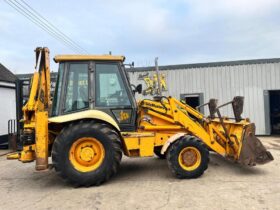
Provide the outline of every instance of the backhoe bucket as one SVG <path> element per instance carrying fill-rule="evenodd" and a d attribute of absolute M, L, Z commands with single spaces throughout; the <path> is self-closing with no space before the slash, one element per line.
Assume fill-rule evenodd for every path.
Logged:
<path fill-rule="evenodd" d="M 274 159 L 272 155 L 269 151 L 268 152 L 261 142 L 255 135 L 255 125 L 256 124 L 252 123 L 248 125 L 245 128 L 243 133 L 242 146 L 239 157 L 238 162 L 245 165 L 254 166 L 257 164 L 264 164 L 274 160 Z"/>

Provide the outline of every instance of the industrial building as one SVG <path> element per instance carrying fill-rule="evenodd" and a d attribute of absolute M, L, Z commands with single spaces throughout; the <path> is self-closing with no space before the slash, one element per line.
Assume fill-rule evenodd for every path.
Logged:
<path fill-rule="evenodd" d="M 162 83 L 163 95 L 168 96 L 170 95 L 183 100 L 194 107 L 207 102 L 212 98 L 218 99 L 220 104 L 232 100 L 234 96 L 245 96 L 244 104 L 243 117 L 249 117 L 256 125 L 256 134 L 263 135 L 280 134 L 280 58 L 275 59 L 265 59 L 219 62 L 178 65 L 159 66 Z M 128 69 L 131 84 L 143 84 L 143 93 L 148 97 L 156 93 L 152 89 L 156 86 L 155 67 L 146 67 L 144 68 L 134 68 Z M 233 117 L 232 107 L 228 106 L 221 110 L 223 116 Z M 209 114 L 207 106 L 200 110 L 207 115 Z M 139 99 L 145 96 L 138 96 Z"/>
<path fill-rule="evenodd" d="M 220 62 L 202 63 L 175 65 L 159 66 L 162 90 L 163 90 L 163 95 L 168 96 L 170 95 L 185 101 L 190 105 L 194 107 L 207 102 L 212 98 L 218 99 L 220 104 L 227 102 L 232 100 L 234 96 L 245 96 L 243 115 L 244 117 L 248 118 L 256 124 L 256 135 L 271 135 L 280 134 L 280 58 L 274 58 L 272 59 L 262 59 Z M 130 83 L 135 85 L 139 84 L 143 85 L 142 95 L 136 94 L 137 99 L 153 97 L 156 93 L 157 79 L 155 73 L 155 67 L 143 67 L 139 68 L 128 68 L 127 71 L 130 78 Z M 24 101 L 28 97 L 26 86 L 31 74 L 17 75 L 25 84 L 23 98 Z M 223 116 L 233 117 L 232 107 L 228 106 L 221 109 Z M 206 115 L 209 115 L 207 105 L 199 110 Z M 56 73 L 52 73 L 52 88 L 54 90 Z"/>
<path fill-rule="evenodd" d="M 8 136 L 9 132 L 11 134 L 16 132 L 16 128 L 17 126 L 16 122 L 17 116 L 16 89 L 16 85 L 17 77 L 3 65 L 0 62 L 0 102 L 1 100 L 0 107 L 0 148 L 5 147 L 7 147 L 8 141 Z"/>

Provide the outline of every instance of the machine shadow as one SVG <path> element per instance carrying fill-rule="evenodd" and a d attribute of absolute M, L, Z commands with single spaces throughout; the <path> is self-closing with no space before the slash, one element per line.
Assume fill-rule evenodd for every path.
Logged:
<path fill-rule="evenodd" d="M 150 157 L 148 158 L 124 158 L 121 163 L 118 173 L 107 182 L 101 185 L 106 185 L 115 184 L 122 181 L 129 181 L 140 180 L 144 181 L 161 180 L 164 182 L 179 180 L 173 176 L 168 167 L 166 160 L 155 157 Z M 208 169 L 209 177 L 213 173 L 224 173 L 231 174 L 242 176 L 262 176 L 268 173 L 261 168 L 257 167 L 250 167 L 241 165 L 230 161 L 225 159 L 221 156 L 212 152 L 210 154 L 210 160 Z M 32 186 L 29 187 L 33 189 L 35 188 L 70 189 L 78 188 L 64 181 L 53 169 L 45 173 L 35 172 L 36 176 L 30 176 L 30 179 L 33 179 Z"/>
<path fill-rule="evenodd" d="M 125 180 L 144 179 L 151 179 L 149 180 L 165 178 L 164 179 L 173 177 L 168 167 L 167 162 L 166 160 L 157 158 L 158 157 L 151 157 L 147 158 L 132 158 L 123 160 L 121 163 L 119 171 L 113 179 L 115 181 L 125 179 Z"/>
<path fill-rule="evenodd" d="M 211 152 L 210 155 L 209 169 L 210 168 L 215 168 L 215 170 L 218 170 L 219 167 L 221 167 L 221 170 L 224 171 L 228 171 L 228 173 L 233 173 L 237 175 L 255 176 L 264 175 L 268 173 L 268 172 L 257 166 L 253 167 L 242 165 L 226 159 L 223 157 L 215 153 Z"/>

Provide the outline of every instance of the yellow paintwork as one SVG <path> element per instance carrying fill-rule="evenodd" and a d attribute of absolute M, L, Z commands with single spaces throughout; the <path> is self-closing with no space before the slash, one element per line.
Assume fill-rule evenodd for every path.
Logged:
<path fill-rule="evenodd" d="M 18 153 L 14 153 L 7 155 L 7 159 L 11 160 L 16 159 L 17 159 L 24 163 L 29 162 L 30 162 L 34 161 L 36 157 L 35 152 L 35 143 L 34 145 L 26 146 L 24 146 L 22 151 Z"/>
<path fill-rule="evenodd" d="M 245 120 L 237 123 L 232 120 L 225 119 L 224 123 L 229 133 L 232 144 L 230 144 L 224 133 L 221 123 L 216 119 L 212 120 L 207 118 L 201 113 L 186 104 L 182 103 L 174 98 L 170 97 L 162 102 L 148 100 L 138 101 L 138 128 L 137 132 L 131 133 L 123 133 L 124 145 L 124 153 L 129 156 L 153 156 L 153 147 L 158 146 L 162 146 L 162 153 L 166 152 L 169 146 L 180 137 L 184 135 L 194 135 L 203 141 L 211 149 L 221 155 L 233 159 L 238 160 L 242 143 L 243 128 L 250 122 Z M 192 119 L 189 115 L 190 114 L 200 120 L 205 122 L 202 124 Z M 147 136 L 148 133 L 151 136 Z"/>
<path fill-rule="evenodd" d="M 30 93 L 30 97 L 28 101 L 24 107 L 23 106 L 23 111 L 30 110 L 34 110 L 35 108 L 36 100 L 35 102 L 35 97 L 37 92 L 37 88 L 34 88 L 38 86 L 39 80 L 39 73 L 37 72 L 36 71 L 33 75 L 31 82 L 31 87 L 35 87 L 33 88 L 31 88 Z"/>
<path fill-rule="evenodd" d="M 32 146 L 24 147 L 23 151 L 19 155 L 19 159 L 23 162 L 28 162 L 32 161 L 36 159 L 36 170 L 42 170 L 48 168 L 48 126 L 47 122 L 48 118 L 48 111 L 47 111 L 50 106 L 50 70 L 49 53 L 49 49 L 45 47 L 45 48 L 35 48 L 36 62 L 35 71 L 32 78 L 31 82 L 31 86 L 29 98 L 27 102 L 23 108 L 22 107 L 23 113 L 24 133 L 35 133 L 36 139 L 36 146 Z M 36 70 L 37 66 L 39 68 Z"/>
<path fill-rule="evenodd" d="M 125 147 L 124 151 L 125 155 L 130 156 L 140 156 L 142 157 L 153 156 L 154 140 L 156 139 L 155 137 L 155 133 L 151 133 L 147 132 L 143 133 L 138 133 L 131 132 L 127 133 L 122 133 L 122 134 L 124 141 L 124 147 Z"/>
<path fill-rule="evenodd" d="M 144 157 L 153 156 L 154 154 L 154 147 L 156 146 L 160 146 L 164 145 L 171 136 L 175 134 L 174 132 L 125 132 L 121 132 L 124 142 L 123 146 L 124 154 L 128 156 L 137 156 Z"/>
<path fill-rule="evenodd" d="M 153 150 L 155 146 L 162 146 L 161 154 L 164 154 L 172 143 L 184 135 L 194 135 L 203 141 L 207 146 L 220 155 L 238 160 L 242 143 L 242 134 L 244 126 L 250 122 L 245 120 L 238 123 L 234 121 L 225 119 L 224 122 L 233 143 L 234 144 L 230 145 L 225 135 L 220 122 L 216 119 L 211 120 L 204 117 L 204 115 L 187 105 L 182 103 L 174 98 L 170 97 L 161 103 L 157 101 L 145 100 L 138 102 L 138 128 L 137 132 L 126 132 L 122 133 L 124 144 L 124 153 L 128 156 L 153 156 Z M 189 113 L 198 119 L 206 122 L 201 124 L 189 117 Z M 142 120 L 146 117 L 148 120 Z"/>
<path fill-rule="evenodd" d="M 11 160 L 13 159 L 17 159 L 24 163 L 31 162 L 35 160 L 36 160 L 36 153 L 35 153 L 36 151 L 35 146 L 36 148 L 36 144 L 32 144 L 34 145 L 24 146 L 21 152 L 17 153 L 15 153 L 7 155 L 7 159 Z"/>
<path fill-rule="evenodd" d="M 44 170 L 48 168 L 48 112 L 46 111 L 42 112 L 37 112 L 35 115 L 36 122 L 35 125 L 36 125 L 35 129 L 36 145 L 35 143 L 36 161 L 36 169 L 39 170 Z"/>
<path fill-rule="evenodd" d="M 35 151 L 33 150 L 24 150 L 20 153 L 19 160 L 24 163 L 25 163 L 34 161 L 36 158 Z"/>
<path fill-rule="evenodd" d="M 88 172 L 96 170 L 102 163 L 104 159 L 105 155 L 105 150 L 103 146 L 97 139 L 88 137 L 84 137 L 77 140 L 73 143 L 70 149 L 69 154 L 69 159 L 74 168 L 80 172 Z"/>
<path fill-rule="evenodd" d="M 103 55 L 58 55 L 54 57 L 54 61 L 56 62 L 73 61 L 87 61 L 91 60 L 102 61 L 118 61 L 123 62 L 125 59 L 125 57 L 123 56 Z"/>
<path fill-rule="evenodd" d="M 189 133 L 196 136 L 204 141 L 208 146 L 213 147 L 210 140 L 210 136 L 207 132 L 201 125 L 190 118 L 187 113 L 189 113 L 195 116 L 199 119 L 203 119 L 204 117 L 203 115 L 187 105 L 183 104 L 174 98 L 170 97 L 168 101 L 164 103 L 166 109 L 164 109 L 161 103 L 154 101 L 141 102 L 141 109 L 145 108 L 149 109 L 149 114 L 153 121 L 157 121 L 161 119 L 160 124 L 155 122 L 156 123 L 149 124 L 144 122 L 140 124 L 143 126 L 143 130 L 147 130 L 150 131 L 155 130 L 156 133 L 160 130 L 167 132 L 168 131 L 172 131 L 174 134 L 180 132 Z M 220 146 L 221 145 L 216 144 L 215 146 L 218 153 L 225 156 L 225 149 Z M 143 112 L 143 115 L 147 115 L 146 112 Z M 167 117 L 170 120 L 166 120 Z M 141 119 L 141 115 L 139 118 Z"/>
<path fill-rule="evenodd" d="M 101 120 L 110 124 L 115 127 L 119 132 L 120 130 L 120 129 L 118 125 L 114 119 L 109 115 L 106 113 L 102 111 L 96 110 L 88 110 L 84 111 L 81 111 L 81 112 L 64 115 L 59 116 L 50 118 L 48 119 L 49 123 L 61 123 L 73 121 L 83 119 L 96 119 Z"/>
<path fill-rule="evenodd" d="M 11 160 L 15 159 L 19 159 L 20 157 L 19 153 L 11 153 L 13 154 L 8 154 L 7 157 L 7 159 Z"/>
<path fill-rule="evenodd" d="M 184 147 L 180 152 L 178 156 L 178 162 L 181 167 L 185 170 L 187 171 L 191 171 L 195 170 L 200 166 L 201 162 L 201 156 L 200 152 L 197 148 L 193 147 Z"/>

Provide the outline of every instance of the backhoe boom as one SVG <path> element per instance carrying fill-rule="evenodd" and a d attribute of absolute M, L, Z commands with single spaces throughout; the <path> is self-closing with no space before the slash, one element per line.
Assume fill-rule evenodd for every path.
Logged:
<path fill-rule="evenodd" d="M 50 104 L 50 68 L 49 53 L 49 49 L 45 47 L 43 48 L 39 47 L 35 49 L 36 62 L 35 67 L 35 71 L 31 80 L 30 93 L 29 98 L 27 102 L 23 108 L 23 129 L 21 137 L 21 141 L 24 147 L 23 151 L 20 153 L 18 158 L 23 162 L 28 162 L 32 161 L 36 158 L 36 170 L 42 170 L 47 169 L 48 165 L 48 115 Z"/>

